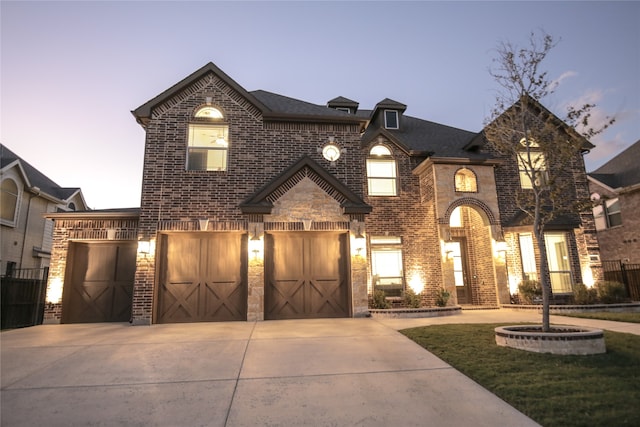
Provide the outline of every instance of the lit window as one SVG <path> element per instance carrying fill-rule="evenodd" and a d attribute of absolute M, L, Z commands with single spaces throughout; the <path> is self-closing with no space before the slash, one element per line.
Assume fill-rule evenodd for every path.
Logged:
<path fill-rule="evenodd" d="M 396 162 L 391 156 L 390 150 L 386 147 L 382 145 L 376 145 L 370 151 L 371 156 L 367 160 L 368 194 L 371 196 L 397 196 L 397 185 Z"/>
<path fill-rule="evenodd" d="M 19 194 L 18 187 L 14 180 L 7 178 L 1 182 L 1 189 L 0 208 L 1 214 L 0 218 L 4 224 L 13 226 L 15 224 Z"/>
<path fill-rule="evenodd" d="M 545 233 L 545 240 L 552 292 L 557 293 L 568 293 L 572 292 L 572 277 L 565 234 L 561 233 Z"/>
<path fill-rule="evenodd" d="M 399 127 L 398 116 L 398 112 L 394 110 L 385 110 L 384 112 L 385 124 L 385 128 L 388 129 L 398 129 Z"/>
<path fill-rule="evenodd" d="M 518 163 L 521 187 L 524 189 L 530 189 L 544 185 L 548 180 L 544 153 L 539 152 L 527 151 L 518 152 Z"/>
<path fill-rule="evenodd" d="M 195 113 L 195 117 L 199 118 L 203 118 L 222 119 L 223 117 L 222 113 L 217 109 L 213 107 L 207 106 L 202 108 L 201 108 Z"/>
<path fill-rule="evenodd" d="M 189 132 L 187 170 L 217 171 L 223 171 L 227 170 L 228 132 L 228 126 L 224 125 L 194 124 L 190 124 Z"/>
<path fill-rule="evenodd" d="M 449 223 L 450 227 L 458 227 L 458 228 L 463 226 L 462 221 L 462 216 L 461 214 L 462 210 L 460 206 L 458 206 L 451 212 L 450 219 Z"/>
<path fill-rule="evenodd" d="M 372 279 L 374 290 L 383 290 L 387 296 L 400 296 L 403 289 L 403 277 L 402 256 L 401 241 L 400 237 L 388 236 L 371 236 L 371 255 Z"/>
<path fill-rule="evenodd" d="M 535 255 L 533 243 L 533 237 L 531 233 L 523 233 L 518 235 L 519 239 L 520 253 L 522 266 L 523 280 L 538 280 Z"/>
<path fill-rule="evenodd" d="M 477 182 L 475 173 L 471 170 L 463 168 L 457 171 L 455 175 L 455 192 L 477 192 Z"/>

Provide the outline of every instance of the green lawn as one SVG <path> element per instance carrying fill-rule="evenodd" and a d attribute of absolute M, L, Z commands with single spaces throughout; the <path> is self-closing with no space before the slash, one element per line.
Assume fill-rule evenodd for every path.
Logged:
<path fill-rule="evenodd" d="M 634 323 L 640 323 L 640 312 L 594 312 L 590 313 L 578 313 L 562 314 L 563 316 L 585 318 L 595 319 L 616 321 Z"/>
<path fill-rule="evenodd" d="M 606 331 L 605 338 L 607 353 L 602 355 L 580 356 L 567 356 L 533 353 L 495 345 L 494 330 L 500 324 L 465 324 L 461 325 L 440 325 L 406 329 L 401 332 L 545 427 L 556 426 L 640 426 L 640 336 Z"/>

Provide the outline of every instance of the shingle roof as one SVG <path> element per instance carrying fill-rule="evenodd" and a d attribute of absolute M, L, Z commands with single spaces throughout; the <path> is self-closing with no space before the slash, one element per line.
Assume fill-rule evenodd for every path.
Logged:
<path fill-rule="evenodd" d="M 464 148 L 470 140 L 476 136 L 476 133 L 428 121 L 405 115 L 403 115 L 401 123 L 401 128 L 397 130 L 391 129 L 386 129 L 387 132 L 393 136 L 406 147 L 412 150 L 432 153 L 433 157 L 441 157 L 483 159 L 489 157 L 488 155 L 465 150 Z M 362 138 L 366 141 L 374 135 L 379 130 L 369 127 Z M 362 110 L 358 114 L 366 114 L 366 111 Z"/>
<path fill-rule="evenodd" d="M 19 156 L 2 144 L 0 144 L 0 167 L 3 168 L 17 160 L 21 165 L 31 186 L 34 187 L 38 187 L 40 191 L 61 200 L 66 200 L 80 190 L 80 188 L 69 188 L 61 187 Z"/>
<path fill-rule="evenodd" d="M 588 175 L 592 177 L 612 188 L 617 188 L 626 187 L 640 183 L 640 139 L 603 165 Z"/>
<path fill-rule="evenodd" d="M 262 90 L 256 90 L 249 93 L 252 95 L 266 106 L 272 111 L 276 113 L 296 115 L 332 117 L 353 117 L 353 115 L 346 112 L 307 102 Z"/>

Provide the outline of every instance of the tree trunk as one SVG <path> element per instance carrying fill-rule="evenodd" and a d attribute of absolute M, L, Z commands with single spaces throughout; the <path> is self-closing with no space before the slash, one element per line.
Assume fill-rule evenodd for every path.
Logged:
<path fill-rule="evenodd" d="M 539 277 L 542 290 L 542 332 L 550 332 L 550 304 L 551 288 L 549 278 L 546 244 L 544 238 L 544 233 L 536 227 L 534 227 L 536 239 L 540 256 L 540 277 Z"/>

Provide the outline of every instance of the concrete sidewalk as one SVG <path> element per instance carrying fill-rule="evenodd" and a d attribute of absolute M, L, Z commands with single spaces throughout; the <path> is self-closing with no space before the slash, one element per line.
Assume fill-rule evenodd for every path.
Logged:
<path fill-rule="evenodd" d="M 465 311 L 458 316 L 424 319 L 348 319 L 180 324 L 131 327 L 125 324 L 44 325 L 1 333 L 1 426 L 139 425 L 182 426 L 350 426 L 357 425 L 380 426 L 462 426 L 535 426 L 534 422 L 396 331 L 407 327 L 440 323 L 540 321 L 537 313 L 515 313 L 509 310 Z"/>

